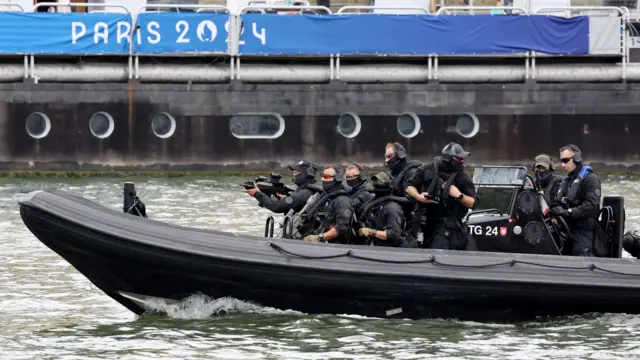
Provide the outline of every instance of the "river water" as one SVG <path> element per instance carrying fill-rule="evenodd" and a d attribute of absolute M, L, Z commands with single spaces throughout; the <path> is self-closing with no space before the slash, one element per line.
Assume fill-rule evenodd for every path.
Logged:
<path fill-rule="evenodd" d="M 284 359 L 525 359 L 562 358 L 623 359 L 640 358 L 640 316 L 621 314 L 591 314 L 512 324 L 477 323 L 442 319 L 414 320 L 384 320 L 345 315 L 339 316 L 324 315 L 311 316 L 293 311 L 265 308 L 231 299 L 210 299 L 194 296 L 176 305 L 161 307 L 161 313 L 137 317 L 97 289 L 64 260 L 40 243 L 24 226 L 19 215 L 17 201 L 29 191 L 47 188 L 63 188 L 116 208 L 122 207 L 122 179 L 32 180 L 0 179 L 0 359 L 88 359 L 92 358 L 145 359 Z M 177 224 L 261 235 L 268 211 L 256 207 L 256 201 L 240 191 L 241 178 L 200 178 L 158 179 L 136 178 L 136 183 L 150 217 Z M 639 180 L 618 176 L 602 178 L 604 195 L 625 195 L 627 211 L 627 229 L 638 227 L 640 214 Z"/>

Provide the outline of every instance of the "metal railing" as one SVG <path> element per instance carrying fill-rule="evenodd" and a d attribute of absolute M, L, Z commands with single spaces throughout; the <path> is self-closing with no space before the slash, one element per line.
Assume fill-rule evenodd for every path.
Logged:
<path fill-rule="evenodd" d="M 19 4 L 7 2 L 0 2 L 0 9 L 1 9 L 6 6 L 6 7 L 11 8 L 18 8 L 21 12 L 25 12 L 25 11 L 24 7 Z"/>
<path fill-rule="evenodd" d="M 607 13 L 615 12 L 619 14 L 624 20 L 629 21 L 630 19 L 630 12 L 628 8 L 624 7 L 602 6 L 601 7 L 595 6 L 570 6 L 568 7 L 548 7 L 538 8 L 532 13 L 536 15 L 556 13 L 558 12 L 567 13 L 567 17 L 572 17 L 574 11 L 581 12 L 585 11 L 589 12 L 593 11 L 602 12 L 609 12 Z M 601 14 L 588 13 L 587 16 L 597 16 Z"/>
<path fill-rule="evenodd" d="M 224 55 L 230 56 L 231 79 L 240 79 L 240 48 L 242 31 L 242 16 L 250 11 L 264 12 L 268 10 L 276 11 L 283 10 L 295 12 L 316 11 L 332 14 L 331 10 L 327 7 L 321 6 L 294 6 L 270 4 L 261 4 L 242 7 L 237 15 L 233 15 L 227 6 L 219 5 L 212 5 L 148 4 L 139 8 L 137 12 L 130 12 L 126 6 L 118 4 L 96 4 L 47 2 L 34 5 L 33 11 L 46 6 L 50 6 L 57 9 L 63 6 L 97 8 L 102 7 L 106 13 L 108 8 L 117 8 L 132 16 L 129 40 L 129 49 L 128 56 L 129 66 L 128 73 L 129 79 L 139 78 L 139 56 L 145 56 L 134 52 L 135 35 L 140 36 L 137 16 L 146 12 L 159 12 L 163 9 L 192 9 L 196 12 L 213 11 L 229 14 L 229 18 L 225 26 L 227 30 L 227 50 Z M 365 6 L 343 6 L 335 14 L 346 14 L 353 10 L 402 10 L 419 11 L 417 15 L 438 16 L 454 11 L 495 10 L 493 9 L 521 12 L 523 16 L 563 13 L 570 17 L 579 13 L 590 12 L 592 16 L 607 16 L 607 14 L 614 14 L 621 19 L 621 50 L 623 79 L 626 75 L 628 58 L 628 31 L 624 28 L 630 20 L 630 14 L 629 9 L 622 7 L 600 6 L 582 6 L 538 8 L 533 13 L 523 7 L 505 6 L 449 6 L 441 7 L 435 14 L 431 14 L 428 9 L 420 7 L 387 7 Z M 525 62 L 527 79 L 535 79 L 535 52 L 531 51 L 521 54 L 526 57 Z M 340 79 L 340 55 L 322 55 L 329 58 L 330 75 L 331 79 Z M 439 56 L 428 56 L 429 79 L 438 79 L 438 68 Z M 34 55 L 25 55 L 25 71 L 28 72 L 28 56 L 30 61 L 31 76 L 35 78 L 34 69 Z M 0 6 L 10 6 L 24 12 L 23 8 L 17 4 L 0 2 Z M 372 12 L 361 13 L 353 13 L 364 16 Z M 258 29 L 251 29 L 255 33 Z M 185 54 L 175 54 L 180 56 Z"/>
<path fill-rule="evenodd" d="M 35 12 L 38 8 L 47 6 L 56 8 L 65 7 L 85 7 L 89 8 L 93 7 L 112 8 L 119 8 L 124 10 L 125 12 L 130 14 L 130 12 L 126 6 L 119 4 L 107 4 L 85 3 L 68 3 L 46 2 L 42 2 L 34 5 L 32 9 Z"/>
<path fill-rule="evenodd" d="M 520 11 L 525 15 L 529 15 L 528 11 L 521 7 L 507 6 L 446 6 L 439 8 L 435 15 L 440 15 L 446 12 L 449 15 L 449 11 L 456 10 L 469 11 L 474 16 L 474 10 L 486 10 L 490 12 L 492 10 L 498 10 L 511 11 L 516 10 Z"/>
<path fill-rule="evenodd" d="M 423 12 L 428 15 L 431 14 L 429 10 L 425 8 L 421 7 L 398 7 L 366 6 L 342 6 L 335 14 L 346 14 L 346 10 L 414 10 Z M 362 14 L 358 12 L 357 14 Z"/>

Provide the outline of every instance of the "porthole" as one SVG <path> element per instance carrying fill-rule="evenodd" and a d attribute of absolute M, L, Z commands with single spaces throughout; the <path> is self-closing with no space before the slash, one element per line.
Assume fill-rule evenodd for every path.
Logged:
<path fill-rule="evenodd" d="M 109 113 L 103 112 L 97 112 L 90 118 L 89 125 L 90 130 L 93 135 L 98 138 L 103 139 L 108 138 L 113 132 L 115 128 L 114 120 Z"/>
<path fill-rule="evenodd" d="M 176 127 L 176 122 L 174 118 L 169 114 L 165 112 L 154 115 L 151 124 L 151 128 L 155 136 L 162 139 L 166 139 L 170 137 L 175 133 Z"/>
<path fill-rule="evenodd" d="M 284 133 L 285 127 L 285 122 L 281 115 L 276 113 L 240 113 L 233 116 L 230 121 L 229 126 L 232 135 L 237 138 L 242 139 L 274 139 L 279 137 Z"/>
<path fill-rule="evenodd" d="M 456 125 L 456 130 L 459 135 L 465 138 L 471 138 L 475 136 L 479 131 L 480 126 L 479 121 L 476 115 L 472 113 L 464 113 L 457 118 Z"/>
<path fill-rule="evenodd" d="M 357 114 L 350 112 L 343 114 L 339 117 L 337 127 L 339 133 L 346 138 L 353 138 L 357 136 L 361 130 L 361 121 Z"/>
<path fill-rule="evenodd" d="M 51 129 L 51 122 L 47 115 L 41 112 L 34 112 L 28 116 L 25 123 L 25 127 L 27 134 L 31 137 L 35 139 L 42 139 L 48 135 Z"/>
<path fill-rule="evenodd" d="M 415 137 L 419 133 L 421 129 L 421 125 L 419 117 L 414 113 L 404 113 L 398 117 L 396 126 L 399 134 L 406 138 L 410 138 Z"/>

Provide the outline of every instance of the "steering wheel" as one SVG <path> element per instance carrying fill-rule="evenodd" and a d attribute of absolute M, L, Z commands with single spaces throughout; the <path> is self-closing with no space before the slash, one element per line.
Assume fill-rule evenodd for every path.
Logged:
<path fill-rule="evenodd" d="M 570 238 L 571 234 L 570 230 L 566 222 L 563 217 L 555 216 L 551 216 L 551 224 L 554 230 L 558 235 L 563 244 L 564 243 Z"/>

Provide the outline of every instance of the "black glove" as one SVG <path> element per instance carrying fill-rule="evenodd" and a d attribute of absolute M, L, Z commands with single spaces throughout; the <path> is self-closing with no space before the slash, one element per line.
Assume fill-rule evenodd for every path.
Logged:
<path fill-rule="evenodd" d="M 564 209 L 564 208 L 560 206 L 555 206 L 557 207 L 553 207 L 549 212 L 550 215 L 553 216 L 558 216 L 567 217 L 570 215 L 567 209 Z"/>

